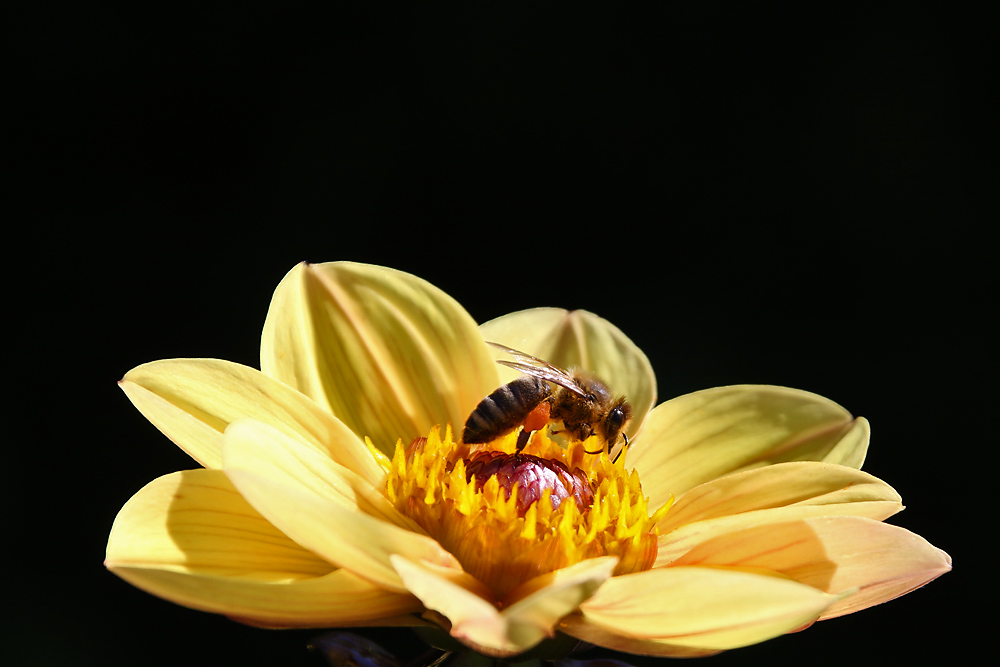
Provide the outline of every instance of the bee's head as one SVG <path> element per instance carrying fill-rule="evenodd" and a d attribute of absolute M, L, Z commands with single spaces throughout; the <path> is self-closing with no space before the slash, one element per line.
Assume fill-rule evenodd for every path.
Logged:
<path fill-rule="evenodd" d="M 617 442 L 630 421 L 632 414 L 632 408 L 630 404 L 625 401 L 624 397 L 619 397 L 613 402 L 612 406 L 602 424 L 604 433 L 603 434 L 610 447 L 614 446 Z"/>

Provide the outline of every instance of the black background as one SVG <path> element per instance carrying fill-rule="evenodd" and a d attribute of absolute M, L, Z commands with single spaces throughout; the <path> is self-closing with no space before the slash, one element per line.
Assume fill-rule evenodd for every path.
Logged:
<path fill-rule="evenodd" d="M 865 468 L 900 490 L 909 509 L 893 519 L 953 554 L 957 570 L 911 596 L 757 646 L 706 659 L 712 665 L 798 660 L 824 664 L 960 656 L 976 627 L 970 609 L 985 592 L 976 563 L 996 523 L 976 497 L 996 445 L 984 427 L 996 398 L 984 388 L 994 359 L 981 314 L 995 310 L 985 226 L 996 219 L 974 203 L 997 180 L 995 143 L 987 133 L 984 18 L 907 5 L 848 10 L 768 3 L 582 7 L 509 3 L 407 7 L 353 2 L 320 12 L 253 2 L 185 8 L 173 3 L 66 3 L 38 3 L 8 12 L 4 74 L 14 93 L 5 127 L 13 218 L 20 232 L 7 242 L 10 384 L 18 397 L 11 410 L 3 488 L 6 506 L 4 665 L 321 665 L 304 647 L 314 631 L 269 632 L 171 605 L 120 582 L 101 566 L 108 531 L 120 506 L 148 480 L 192 464 L 134 410 L 114 384 L 131 367 L 156 358 L 213 356 L 256 366 L 260 330 L 273 287 L 296 262 L 348 259 L 387 265 L 424 276 L 457 298 L 478 321 L 535 305 L 587 308 L 615 322 L 647 352 L 658 375 L 660 400 L 710 386 L 747 382 L 788 385 L 824 394 L 873 422 L 873 442 Z"/>

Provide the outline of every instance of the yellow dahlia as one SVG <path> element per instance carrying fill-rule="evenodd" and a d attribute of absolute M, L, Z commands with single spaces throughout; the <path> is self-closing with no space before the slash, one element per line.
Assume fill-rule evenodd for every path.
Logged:
<path fill-rule="evenodd" d="M 772 386 L 723 386 L 655 404 L 655 380 L 647 358 L 619 329 L 589 312 L 534 308 L 478 326 L 458 303 L 429 283 L 408 274 L 367 264 L 299 264 L 279 283 L 261 337 L 261 370 L 214 359 L 168 359 L 136 367 L 119 383 L 138 410 L 203 467 L 156 478 L 126 503 L 113 524 L 105 565 L 129 583 L 174 602 L 264 627 L 440 626 L 465 645 L 487 655 L 512 657 L 559 633 L 617 650 L 648 655 L 693 656 L 743 646 L 895 598 L 950 570 L 950 557 L 915 534 L 881 521 L 902 509 L 898 493 L 861 469 L 869 439 L 868 424 L 829 400 L 807 392 Z M 586 367 L 628 397 L 633 409 L 626 452 L 613 462 L 596 439 L 554 441 L 543 428 L 520 451 L 516 430 L 474 447 L 460 441 L 461 427 L 482 398 L 517 374 L 496 364 L 489 339 L 566 367 Z"/>

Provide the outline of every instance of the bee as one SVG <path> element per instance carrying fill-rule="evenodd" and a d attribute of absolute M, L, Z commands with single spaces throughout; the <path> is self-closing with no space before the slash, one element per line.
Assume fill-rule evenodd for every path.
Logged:
<path fill-rule="evenodd" d="M 632 407 L 623 396 L 615 396 L 604 382 L 589 372 L 577 370 L 569 372 L 543 360 L 500 344 L 488 343 L 511 355 L 515 360 L 497 360 L 499 364 L 521 371 L 524 375 L 498 388 L 482 400 L 469 416 L 464 428 L 463 442 L 467 444 L 483 443 L 501 436 L 520 426 L 524 428 L 518 439 L 517 450 L 523 449 L 531 433 L 542 428 L 550 421 L 562 421 L 562 430 L 581 441 L 596 433 L 611 451 L 615 461 L 629 441 L 624 432 L 632 416 Z M 625 439 L 622 448 L 615 450 L 619 439 Z M 602 450 L 587 453 L 597 454 Z"/>

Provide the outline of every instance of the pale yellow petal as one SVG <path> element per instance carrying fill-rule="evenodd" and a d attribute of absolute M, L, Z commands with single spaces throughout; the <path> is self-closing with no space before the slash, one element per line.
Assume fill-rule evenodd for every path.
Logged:
<path fill-rule="evenodd" d="M 627 432 L 630 436 L 637 432 L 656 399 L 656 382 L 652 367 L 644 353 L 619 329 L 606 320 L 584 310 L 569 311 L 557 308 L 536 308 L 509 314 L 482 324 L 480 328 L 486 340 L 497 342 L 545 360 L 564 369 L 581 368 L 594 373 L 608 384 L 614 393 L 626 396 L 634 411 L 633 419 Z M 517 372 L 508 370 L 500 374 L 503 382 L 508 382 L 517 376 Z"/>
<path fill-rule="evenodd" d="M 582 602 L 588 599 L 611 577 L 618 562 L 618 557 L 602 557 L 582 561 L 570 566 L 538 576 L 524 583 L 509 594 L 502 612 L 517 643 L 522 645 L 533 646 L 543 639 L 554 635 L 557 622 L 566 615 L 576 610 Z"/>
<path fill-rule="evenodd" d="M 531 308 L 502 316 L 481 324 L 479 328 L 486 340 L 499 343 L 558 364 L 551 356 L 557 354 L 560 331 L 570 311 L 560 308 Z M 516 376 L 515 371 L 510 372 Z"/>
<path fill-rule="evenodd" d="M 481 399 L 499 385 L 497 368 L 473 320 L 456 301 L 429 283 L 407 273 L 370 265 L 339 262 L 313 265 L 300 264 L 287 274 L 275 291 L 264 326 L 261 348 L 261 367 L 264 373 L 296 388 L 333 413 L 359 436 L 369 436 L 380 450 L 390 454 L 398 438 L 408 441 L 426 434 L 433 425 L 450 423 L 457 431 Z"/>
<path fill-rule="evenodd" d="M 809 518 L 803 520 L 749 528 L 719 536 L 700 544 L 675 562 L 674 565 L 732 566 L 773 571 L 829 593 L 857 590 L 828 608 L 820 618 L 832 618 L 890 600 L 919 587 L 951 569 L 949 556 L 919 536 L 899 527 L 860 517 L 838 516 Z"/>
<path fill-rule="evenodd" d="M 500 611 L 489 593 L 456 579 L 443 569 L 394 555 L 392 561 L 409 590 L 421 600 L 427 608 L 439 613 L 450 621 L 452 636 L 482 653 L 498 657 L 510 656 L 524 652 L 555 633 L 554 627 L 560 618 L 571 612 L 609 578 L 617 562 L 617 558 L 604 558 L 585 561 L 560 571 L 547 574 L 533 582 L 526 582 L 517 601 Z"/>
<path fill-rule="evenodd" d="M 636 437 L 626 456 L 626 465 L 637 470 L 654 505 L 663 503 L 672 494 L 676 496 L 699 484 L 731 473 L 786 461 L 805 460 L 824 461 L 853 465 L 863 461 L 868 439 L 867 424 L 854 419 L 844 408 L 827 399 L 812 393 L 781 387 L 757 385 L 742 385 L 710 389 L 674 398 L 659 405 L 650 414 L 642 432 Z"/>
<path fill-rule="evenodd" d="M 451 623 L 450 633 L 457 639 L 487 654 L 499 656 L 507 656 L 519 653 L 524 650 L 508 637 L 508 629 L 506 623 L 489 595 L 485 597 L 481 592 L 473 590 L 443 573 L 438 568 L 394 554 L 390 559 L 409 591 L 423 602 L 425 607 L 440 614 Z"/>
<path fill-rule="evenodd" d="M 863 417 L 856 417 L 849 431 L 826 452 L 820 460 L 824 462 L 842 465 L 861 469 L 865 460 L 870 440 L 870 426 L 868 420 Z"/>
<path fill-rule="evenodd" d="M 181 605 L 236 617 L 243 621 L 260 625 L 314 627 L 351 623 L 377 626 L 383 619 L 419 610 L 420 605 L 412 596 L 383 590 L 344 570 L 337 570 L 281 533 L 244 500 L 220 470 L 195 470 L 169 474 L 150 483 L 127 502 L 117 517 L 109 539 L 106 564 L 111 571 L 141 589 Z"/>
<path fill-rule="evenodd" d="M 226 615 L 241 622 L 264 627 L 321 627 L 399 625 L 398 615 L 419 611 L 422 605 L 411 595 L 385 590 L 344 569 L 320 577 L 279 581 L 264 581 L 207 574 L 174 572 L 170 570 L 117 566 L 110 570 L 136 587 L 177 604 L 204 611 Z"/>
<path fill-rule="evenodd" d="M 782 507 L 795 504 L 806 505 L 823 505 L 880 500 L 901 501 L 899 495 L 887 484 L 873 475 L 851 467 L 813 461 L 795 461 L 746 471 L 711 480 L 680 495 L 658 526 L 662 531 L 669 531 L 692 522 L 738 514 L 754 510 Z"/>
<path fill-rule="evenodd" d="M 612 578 L 581 606 L 583 620 L 616 634 L 640 640 L 660 640 L 674 645 L 713 650 L 729 649 L 756 643 L 801 627 L 817 619 L 837 598 L 805 585 L 783 578 L 740 571 L 700 567 L 675 567 L 656 569 Z"/>
<path fill-rule="evenodd" d="M 335 567 L 295 543 L 255 511 L 233 486 L 222 471 L 200 469 L 169 474 L 150 482 L 127 502 L 116 518 L 108 542 L 106 564 L 110 567 L 130 566 L 274 580 L 313 577 L 330 573 Z"/>
<path fill-rule="evenodd" d="M 698 486 L 679 497 L 657 528 L 660 532 L 656 566 L 661 566 L 674 561 L 700 543 L 726 533 L 755 526 L 820 516 L 861 516 L 881 521 L 902 509 L 901 498 L 889 485 L 871 475 L 853 468 L 826 463 L 805 461 L 779 464 L 726 476 Z"/>
<path fill-rule="evenodd" d="M 212 359 L 174 359 L 151 362 L 137 367 L 127 373 L 119 384 L 135 406 L 168 437 L 205 467 L 217 468 L 221 466 L 222 434 L 228 424 L 236 419 L 249 417 L 296 434 L 374 484 L 383 480 L 384 474 L 363 443 L 339 421 L 303 394 L 255 369 L 231 362 Z"/>
<path fill-rule="evenodd" d="M 305 444 L 268 425 L 250 420 L 239 420 L 227 427 L 223 447 L 223 470 L 235 486 L 254 508 L 294 541 L 332 563 L 350 570 L 384 588 L 402 592 L 405 588 L 389 561 L 389 556 L 396 553 L 448 566 L 455 565 L 454 558 L 432 539 L 421 533 L 413 523 L 401 515 L 376 491 L 345 469 Z"/>
<path fill-rule="evenodd" d="M 582 614 L 572 614 L 561 620 L 558 626 L 560 632 L 592 644 L 613 650 L 638 655 L 684 658 L 685 657 L 704 657 L 719 653 L 722 649 L 708 649 L 679 645 L 657 640 L 643 640 L 630 638 L 587 621 Z"/>

